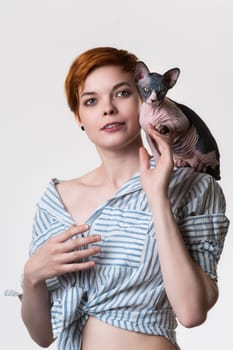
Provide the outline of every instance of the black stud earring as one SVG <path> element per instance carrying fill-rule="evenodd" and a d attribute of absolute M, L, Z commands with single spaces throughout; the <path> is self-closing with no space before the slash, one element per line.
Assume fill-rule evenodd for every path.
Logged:
<path fill-rule="evenodd" d="M 83 125 L 81 127 L 82 132 L 83 131 L 85 130 L 85 129 Z"/>

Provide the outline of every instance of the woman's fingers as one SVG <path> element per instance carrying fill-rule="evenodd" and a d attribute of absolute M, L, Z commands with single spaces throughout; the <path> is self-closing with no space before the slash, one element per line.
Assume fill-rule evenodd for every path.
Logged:
<path fill-rule="evenodd" d="M 87 247 L 90 244 L 97 242 L 101 240 L 101 235 L 97 234 L 92 235 L 83 237 L 78 235 L 87 231 L 89 227 L 88 225 L 72 225 L 70 228 L 59 234 L 49 239 L 50 254 L 55 255 L 63 254 L 74 251 L 78 250 L 83 247 Z"/>
<path fill-rule="evenodd" d="M 160 152 L 167 151 L 165 150 L 171 149 L 174 139 L 174 137 L 172 133 L 170 132 L 166 134 L 162 134 L 160 133 L 156 130 L 154 128 L 150 123 L 148 126 L 148 133 L 150 136 L 150 137 L 154 139 L 158 146 Z"/>
<path fill-rule="evenodd" d="M 92 261 L 83 261 L 81 260 L 92 256 L 100 252 L 100 248 L 96 246 L 92 246 L 88 247 L 89 244 L 97 242 L 101 239 L 100 235 L 94 235 L 83 237 L 78 235 L 88 230 L 88 225 L 74 225 L 65 231 L 54 236 L 46 241 L 30 258 L 27 265 L 27 273 L 30 279 L 37 282 L 61 275 L 68 272 L 76 271 L 91 268 L 96 264 Z"/>
<path fill-rule="evenodd" d="M 162 158 L 166 163 L 171 163 L 171 166 L 173 166 L 173 158 L 172 147 L 174 140 L 174 136 L 172 133 L 164 134 L 160 134 L 158 131 L 154 130 L 153 126 L 149 124 L 148 128 L 148 132 L 151 138 L 155 139 L 154 140 L 157 145 L 160 155 L 161 155 L 159 160 L 160 162 Z"/>
<path fill-rule="evenodd" d="M 140 147 L 139 152 L 140 167 L 140 171 L 143 172 L 146 170 L 148 170 L 150 166 L 150 159 L 149 155 L 147 151 L 144 147 Z"/>
<path fill-rule="evenodd" d="M 68 252 L 71 251 L 75 250 L 88 245 L 89 244 L 97 242 L 101 240 L 101 236 L 97 234 L 98 235 L 94 235 L 83 237 L 78 237 L 68 241 L 63 244 L 64 251 Z"/>
<path fill-rule="evenodd" d="M 94 246 L 96 247 L 92 247 L 84 249 L 74 251 L 62 254 L 61 259 L 62 262 L 65 263 L 69 263 L 73 262 L 77 263 L 81 260 L 90 257 L 99 253 L 101 249 L 99 248 L 101 247 Z"/>
<path fill-rule="evenodd" d="M 93 261 L 88 261 L 86 262 L 73 263 L 69 264 L 63 265 L 63 269 L 62 274 L 74 272 L 81 271 L 88 269 L 89 269 L 95 266 L 95 262 Z"/>
<path fill-rule="evenodd" d="M 69 228 L 61 233 L 53 237 L 54 242 L 61 243 L 65 242 L 78 234 L 80 234 L 86 232 L 89 228 L 89 226 L 85 224 L 83 225 L 73 225 Z"/>
<path fill-rule="evenodd" d="M 93 235 L 91 236 L 83 237 L 79 237 L 74 239 L 70 239 L 69 241 L 57 244 L 61 247 L 59 249 L 60 253 L 54 256 L 57 267 L 56 272 L 58 275 L 71 272 L 79 271 L 91 268 L 95 265 L 95 262 L 91 260 L 82 262 L 82 259 L 88 258 L 94 255 L 99 253 L 101 249 L 97 246 L 91 247 L 87 247 L 89 244 L 97 242 L 101 239 L 99 235 Z M 60 250 L 62 246 L 62 252 Z M 85 249 L 79 249 L 84 248 Z"/>

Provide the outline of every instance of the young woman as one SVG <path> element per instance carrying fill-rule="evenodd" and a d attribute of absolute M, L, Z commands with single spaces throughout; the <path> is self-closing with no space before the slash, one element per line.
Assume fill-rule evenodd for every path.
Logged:
<path fill-rule="evenodd" d="M 66 91 L 68 102 L 78 124 L 95 145 L 101 161 L 99 167 L 84 175 L 75 179 L 64 181 L 52 179 L 38 204 L 34 224 L 30 258 L 25 264 L 22 306 L 22 318 L 32 337 L 40 346 L 47 347 L 58 337 L 58 349 L 81 350 L 178 350 L 175 334 L 176 319 L 186 327 L 194 327 L 204 322 L 208 311 L 216 302 L 218 295 L 216 268 L 221 252 L 228 224 L 225 213 L 225 201 L 220 187 L 211 176 L 195 172 L 190 168 L 174 169 L 171 148 L 173 135 L 161 135 L 148 125 L 148 131 L 159 147 L 161 156 L 156 166 L 143 146 L 140 133 L 139 118 L 140 101 L 134 78 L 134 70 L 138 59 L 127 51 L 106 47 L 91 49 L 82 54 L 73 62 L 66 79 Z"/>

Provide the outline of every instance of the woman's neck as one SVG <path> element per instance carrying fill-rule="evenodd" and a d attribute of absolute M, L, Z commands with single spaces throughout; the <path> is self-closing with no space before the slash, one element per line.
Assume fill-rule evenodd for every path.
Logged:
<path fill-rule="evenodd" d="M 104 182 L 107 183 L 114 188 L 117 189 L 119 188 L 134 175 L 139 171 L 139 148 L 142 144 L 140 140 L 136 147 L 130 148 L 125 149 L 117 152 L 116 151 L 112 152 L 108 150 L 98 150 L 102 163 L 98 170 L 99 176 L 101 176 Z"/>

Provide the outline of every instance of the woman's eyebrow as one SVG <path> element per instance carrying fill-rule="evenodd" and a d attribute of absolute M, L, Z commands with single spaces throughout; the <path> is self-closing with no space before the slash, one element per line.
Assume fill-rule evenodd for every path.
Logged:
<path fill-rule="evenodd" d="M 125 85 L 129 87 L 131 87 L 131 84 L 127 82 L 123 82 L 125 81 L 121 82 L 113 86 L 113 90 L 112 88 L 113 91 L 121 87 L 121 86 L 125 86 Z"/>
<path fill-rule="evenodd" d="M 119 88 L 123 86 L 126 86 L 131 87 L 131 84 L 127 82 L 123 82 L 125 81 L 118 83 L 117 84 L 113 86 L 112 91 L 114 91 Z M 81 95 L 80 97 L 83 98 L 81 97 L 88 96 L 92 96 L 96 94 L 96 92 L 92 91 L 88 92 L 87 90 L 86 92 L 84 91 Z"/>
<path fill-rule="evenodd" d="M 80 97 L 82 98 L 84 96 L 92 96 L 96 94 L 95 92 L 83 92 Z"/>

